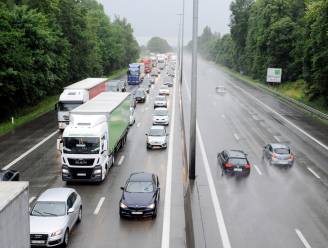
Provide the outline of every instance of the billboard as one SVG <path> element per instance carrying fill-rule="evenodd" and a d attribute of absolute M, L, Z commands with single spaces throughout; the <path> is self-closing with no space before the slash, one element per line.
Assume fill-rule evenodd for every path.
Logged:
<path fill-rule="evenodd" d="M 281 83 L 282 71 L 282 69 L 280 68 L 268 68 L 267 71 L 267 77 L 266 81 L 270 83 Z"/>

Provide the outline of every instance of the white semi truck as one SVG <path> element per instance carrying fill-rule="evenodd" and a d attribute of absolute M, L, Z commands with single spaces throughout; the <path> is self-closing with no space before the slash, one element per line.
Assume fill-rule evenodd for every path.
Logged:
<path fill-rule="evenodd" d="M 64 88 L 64 90 L 60 96 L 59 101 L 57 107 L 58 111 L 57 116 L 58 114 L 58 126 L 61 131 L 65 129 L 69 122 L 69 111 L 70 111 L 88 101 L 102 92 L 107 91 L 107 86 L 108 78 L 87 78 L 83 80 L 68 86 Z"/>
<path fill-rule="evenodd" d="M 129 128 L 131 97 L 130 93 L 108 92 L 103 92 L 93 99 L 71 111 L 70 114 L 70 123 L 65 129 L 62 136 L 62 179 L 65 181 L 103 181 L 108 173 L 109 168 L 113 165 L 115 154 L 119 149 L 123 147 L 126 141 Z"/>
<path fill-rule="evenodd" d="M 30 233 L 29 210 L 29 195 L 28 182 L 0 182 L 0 248 L 30 248 Z"/>

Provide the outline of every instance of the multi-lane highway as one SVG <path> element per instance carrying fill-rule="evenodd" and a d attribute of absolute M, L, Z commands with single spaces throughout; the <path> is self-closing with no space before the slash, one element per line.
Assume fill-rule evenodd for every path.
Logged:
<path fill-rule="evenodd" d="M 193 211 L 200 211 L 200 217 L 195 214 L 195 218 L 201 219 L 203 224 L 194 226 L 196 247 L 273 247 L 315 247 L 326 248 L 328 244 L 327 166 L 327 158 L 328 130 L 326 126 L 308 116 L 303 112 L 285 104 L 272 97 L 229 76 L 212 63 L 199 59 L 198 68 L 197 147 L 197 178 L 193 188 L 193 199 L 199 198 L 200 206 L 193 206 Z M 216 157 L 224 149 L 240 149 L 246 152 L 252 165 L 251 175 L 247 178 L 239 178 L 222 176 Z M 262 160 L 262 149 L 269 142 L 276 143 L 289 143 L 296 156 L 296 162 L 292 168 L 287 169 L 269 165 Z M 189 122 L 191 58 L 188 54 L 185 58 L 184 70 L 185 80 L 182 88 L 185 111 L 186 134 L 189 135 Z M 217 86 L 224 86 L 225 93 L 217 94 L 215 90 Z"/>

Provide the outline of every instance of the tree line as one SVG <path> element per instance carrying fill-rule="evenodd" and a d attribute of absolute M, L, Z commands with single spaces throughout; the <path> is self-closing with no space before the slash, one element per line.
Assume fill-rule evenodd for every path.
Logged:
<path fill-rule="evenodd" d="M 131 26 L 126 20 L 117 17 L 112 20 L 105 14 L 103 6 L 94 0 L 0 0 L 0 103 L 0 120 L 12 115 L 19 109 L 27 105 L 34 105 L 47 96 L 59 93 L 64 86 L 87 77 L 97 77 L 108 75 L 113 71 L 124 67 L 132 61 L 137 59 L 139 52 L 139 47 L 133 35 L 133 30 Z"/>
<path fill-rule="evenodd" d="M 291 81 L 304 80 L 306 85 L 306 94 L 310 100 L 323 99 L 328 107 L 328 0 L 236 0 L 231 3 L 230 33 L 222 36 L 217 33 L 213 33 L 209 27 L 205 27 L 202 34 L 199 38 L 199 52 L 205 57 L 256 79 L 264 81 L 266 77 L 266 71 L 268 67 L 277 67 L 283 70 L 282 81 Z"/>

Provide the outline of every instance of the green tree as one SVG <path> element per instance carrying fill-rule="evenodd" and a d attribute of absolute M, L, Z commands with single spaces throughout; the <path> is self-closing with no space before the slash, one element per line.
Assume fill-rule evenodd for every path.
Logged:
<path fill-rule="evenodd" d="M 147 47 L 150 52 L 159 53 L 164 53 L 172 51 L 172 49 L 166 40 L 159 37 L 152 37 L 148 42 Z"/>

